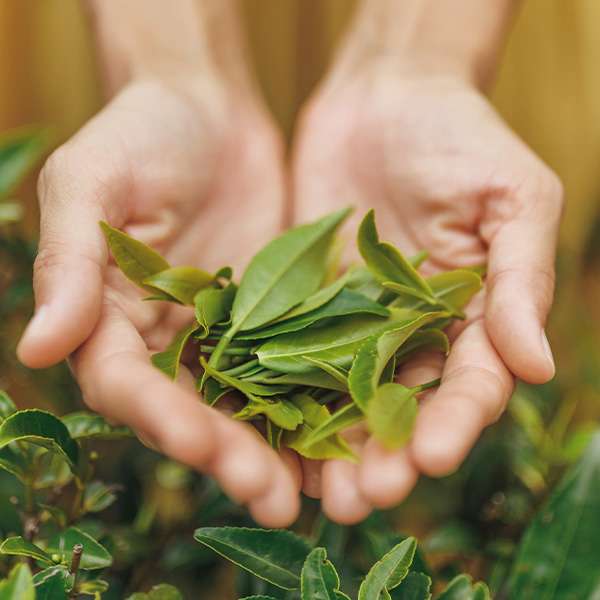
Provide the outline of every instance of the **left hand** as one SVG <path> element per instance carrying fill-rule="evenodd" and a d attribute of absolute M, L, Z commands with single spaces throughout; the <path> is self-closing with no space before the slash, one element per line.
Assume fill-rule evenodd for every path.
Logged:
<path fill-rule="evenodd" d="M 553 297 L 555 248 L 562 207 L 561 182 L 509 128 L 482 94 L 466 79 L 441 73 L 404 76 L 385 68 L 365 68 L 351 75 L 330 78 L 305 109 L 298 132 L 293 162 L 295 217 L 301 223 L 344 205 L 354 205 L 356 210 L 349 228 L 354 236 L 360 218 L 374 206 L 381 239 L 396 244 L 406 256 L 427 248 L 431 252 L 422 274 L 488 263 L 487 287 L 467 307 L 468 319 L 451 327 L 451 351 L 447 360 L 431 355 L 416 360 L 400 374 L 400 381 L 413 386 L 442 376 L 442 385 L 422 402 L 412 441 L 402 450 L 389 451 L 360 428 L 351 434 L 362 458 L 359 466 L 335 459 L 321 464 L 304 461 L 304 492 L 322 498 L 324 510 L 334 520 L 351 524 L 364 518 L 373 507 L 387 508 L 403 500 L 422 473 L 441 477 L 459 467 L 483 429 L 501 415 L 514 389 L 514 375 L 530 383 L 543 383 L 554 375 L 554 366 L 543 328 Z"/>

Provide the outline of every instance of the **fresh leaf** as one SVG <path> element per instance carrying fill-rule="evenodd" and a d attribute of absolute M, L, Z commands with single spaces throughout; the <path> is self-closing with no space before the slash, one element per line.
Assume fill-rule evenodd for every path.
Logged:
<path fill-rule="evenodd" d="M 269 399 L 257 397 L 253 397 L 248 401 L 247 405 L 232 417 L 241 420 L 249 420 L 258 415 L 264 415 L 277 426 L 283 429 L 293 431 L 303 422 L 303 413 L 291 402 L 283 398 L 277 398 Z"/>
<path fill-rule="evenodd" d="M 321 360 L 317 358 L 305 357 L 307 361 L 321 369 L 339 381 L 343 387 L 343 391 L 348 391 L 348 371 L 325 360 Z"/>
<path fill-rule="evenodd" d="M 344 392 L 348 391 L 347 383 L 342 383 L 339 378 L 333 376 L 323 371 L 318 372 L 300 373 L 291 373 L 275 376 L 265 378 L 260 381 L 266 385 L 287 385 L 296 386 L 301 385 L 309 387 L 316 387 Z"/>
<path fill-rule="evenodd" d="M 409 339 L 405 341 L 395 354 L 397 365 L 420 353 L 433 352 L 441 352 L 447 355 L 449 351 L 449 341 L 447 335 L 438 329 L 429 328 L 419 330 L 412 334 Z"/>
<path fill-rule="evenodd" d="M 249 331 L 236 335 L 236 339 L 246 340 L 267 338 L 282 334 L 301 330 L 323 319 L 350 314 L 365 313 L 374 314 L 382 316 L 389 316 L 389 310 L 366 297 L 351 290 L 344 289 L 328 302 L 315 310 L 292 318 L 286 318 L 266 327 L 257 330 Z"/>
<path fill-rule="evenodd" d="M 84 493 L 83 506 L 84 511 L 93 513 L 101 511 L 113 504 L 116 501 L 117 497 L 113 490 L 102 482 L 98 480 L 95 480 L 86 485 Z"/>
<path fill-rule="evenodd" d="M 36 600 L 31 573 L 27 565 L 22 563 L 15 566 L 9 574 L 8 578 L 0 581 L 0 600 Z"/>
<path fill-rule="evenodd" d="M 161 291 L 174 298 L 181 303 L 185 305 L 194 305 L 194 296 L 201 290 L 216 283 L 215 276 L 200 269 L 188 266 L 177 267 L 169 268 L 163 271 L 150 275 L 143 280 L 144 284 Z"/>
<path fill-rule="evenodd" d="M 525 532 L 509 577 L 509 596 L 521 600 L 571 600 L 575 598 L 592 598 L 600 588 L 600 572 L 597 567 L 600 562 L 600 522 L 598 518 L 598 507 L 600 503 L 600 429 L 597 429 L 581 459 L 569 470 L 548 501 Z"/>
<path fill-rule="evenodd" d="M 358 600 L 378 600 L 381 598 L 380 594 L 384 594 L 400 584 L 407 575 L 416 550 L 416 540 L 411 537 L 397 545 L 387 554 L 373 566 L 365 578 L 360 587 L 358 596 Z"/>
<path fill-rule="evenodd" d="M 183 600 L 183 596 L 181 594 L 174 586 L 166 584 L 160 584 L 153 587 L 147 594 L 139 592 L 128 597 L 127 600 Z"/>
<path fill-rule="evenodd" d="M 108 582 L 98 579 L 94 579 L 83 582 L 78 585 L 78 590 L 79 588 L 81 594 L 100 594 L 108 590 L 109 586 Z"/>
<path fill-rule="evenodd" d="M 387 242 L 380 242 L 374 218 L 374 212 L 372 208 L 364 218 L 359 228 L 357 241 L 359 250 L 368 268 L 381 283 L 394 282 L 420 293 L 423 298 L 435 302 L 432 290 L 416 270 L 393 245 Z"/>
<path fill-rule="evenodd" d="M 197 329 L 197 323 L 193 322 L 188 324 L 179 331 L 166 349 L 166 350 L 152 355 L 151 360 L 153 365 L 173 380 L 177 380 L 180 358 L 185 346 L 190 337 Z"/>
<path fill-rule="evenodd" d="M 109 244 L 116 262 L 121 271 L 135 284 L 152 294 L 163 291 L 144 283 L 144 279 L 171 268 L 168 262 L 157 252 L 145 244 L 110 226 L 101 220 L 100 224 Z"/>
<path fill-rule="evenodd" d="M 75 527 L 69 527 L 69 528 L 54 535 L 49 542 L 46 551 L 49 554 L 63 554 L 70 560 L 74 546 L 81 543 L 83 547 L 83 552 L 81 556 L 80 569 L 86 570 L 101 569 L 111 566 L 112 562 L 112 557 L 108 551 L 96 540 L 91 536 L 83 531 Z"/>
<path fill-rule="evenodd" d="M 204 338 L 209 334 L 211 328 L 215 325 L 229 320 L 232 306 L 235 296 L 237 288 L 234 283 L 229 283 L 225 288 L 219 289 L 205 289 L 198 292 L 194 298 L 196 317 L 198 323 L 202 330 L 202 334 L 197 337 Z"/>
<path fill-rule="evenodd" d="M 0 390 L 0 424 L 9 417 L 16 413 L 17 409 L 13 401 L 5 391 Z"/>
<path fill-rule="evenodd" d="M 471 579 L 468 575 L 459 575 L 453 579 L 439 596 L 437 600 L 492 600 L 487 587 L 482 582 L 478 583 L 473 587 Z M 575 596 L 569 596 L 570 600 Z M 516 598 L 522 599 L 519 597 L 513 597 Z"/>
<path fill-rule="evenodd" d="M 358 293 L 376 302 L 378 302 L 387 291 L 380 281 L 373 275 L 366 265 L 364 265 L 354 269 L 349 277 L 345 287 Z"/>
<path fill-rule="evenodd" d="M 330 416 L 329 410 L 305 394 L 297 394 L 291 399 L 302 412 L 304 419 L 301 425 L 294 431 L 283 432 L 282 440 L 284 444 L 308 458 L 317 459 L 344 458 L 353 462 L 357 462 L 357 457 L 339 435 L 335 434 L 330 435 L 315 443 L 308 444 L 311 435 L 320 425 L 329 420 Z"/>
<path fill-rule="evenodd" d="M 317 427 L 314 430 L 305 440 L 306 446 L 311 446 L 350 426 L 355 424 L 364 419 L 364 415 L 360 408 L 353 402 L 343 407 L 330 416 Z"/>
<path fill-rule="evenodd" d="M 435 296 L 442 299 L 457 310 L 462 310 L 471 298 L 483 288 L 481 277 L 477 273 L 468 270 L 460 269 L 434 275 L 426 279 Z"/>
<path fill-rule="evenodd" d="M 10 555 L 26 556 L 45 563 L 49 565 L 54 565 L 55 563 L 47 553 L 33 543 L 26 540 L 20 536 L 8 537 L 0 546 L 0 553 Z"/>
<path fill-rule="evenodd" d="M 400 585 L 394 589 L 393 600 L 431 600 L 431 595 L 430 590 L 432 583 L 431 578 L 423 573 L 409 572 Z"/>
<path fill-rule="evenodd" d="M 300 587 L 302 566 L 311 549 L 309 542 L 287 530 L 268 530 L 225 527 L 219 528 L 200 528 L 195 531 L 194 538 L 229 560 L 265 580 L 279 587 L 286 589 L 296 589 Z"/>
<path fill-rule="evenodd" d="M 400 448 L 407 443 L 411 436 L 418 413 L 418 404 L 413 392 L 400 384 L 394 383 L 388 383 L 377 388 L 366 409 L 366 418 L 369 429 L 387 448 L 392 449 Z"/>
<path fill-rule="evenodd" d="M 204 386 L 203 391 L 203 395 L 205 403 L 211 406 L 215 404 L 221 397 L 233 390 L 232 386 L 222 386 L 219 382 L 214 379 L 207 379 Z"/>
<path fill-rule="evenodd" d="M 340 582 L 338 574 L 332 564 L 327 558 L 326 550 L 323 548 L 314 548 L 310 553 L 306 559 L 302 571 L 301 578 L 302 600 L 339 600 L 340 596 Z"/>
<path fill-rule="evenodd" d="M 22 454 L 18 452 L 9 445 L 0 449 L 0 468 L 14 475 L 23 483 L 27 480 L 28 466 Z"/>
<path fill-rule="evenodd" d="M 43 447 L 50 451 L 63 456 L 68 462 L 73 472 L 77 471 L 79 449 L 75 440 L 71 437 L 67 428 L 58 418 L 47 412 L 36 409 L 31 409 L 17 412 L 5 420 L 0 427 L 0 449 L 12 442 L 19 441 L 32 443 Z"/>
<path fill-rule="evenodd" d="M 36 600 L 68 600 L 68 592 L 72 587 L 72 580 L 66 567 L 56 565 L 47 568 L 35 574 L 33 580 Z"/>
<path fill-rule="evenodd" d="M 280 447 L 281 439 L 283 432 L 282 428 L 274 424 L 271 420 L 266 420 L 266 439 L 270 446 L 278 452 L 280 451 Z"/>
<path fill-rule="evenodd" d="M 349 214 L 350 209 L 345 209 L 326 216 L 315 223 L 295 227 L 285 232 L 266 246 L 252 259 L 243 276 L 232 309 L 232 326 L 230 336 L 237 331 L 255 329 L 280 316 L 296 305 L 300 303 L 317 290 L 325 274 L 327 252 L 336 229 Z"/>
<path fill-rule="evenodd" d="M 118 427 L 110 425 L 99 415 L 86 412 L 75 412 L 62 417 L 61 420 L 65 425 L 70 435 L 74 439 L 85 439 L 90 438 L 109 439 L 127 437 L 134 437 L 133 432 L 127 427 Z"/>
<path fill-rule="evenodd" d="M 356 403 L 364 411 L 367 407 L 377 388 L 381 375 L 387 364 L 404 342 L 419 329 L 433 322 L 441 317 L 445 317 L 448 313 L 436 312 L 431 312 L 414 317 L 409 320 L 391 325 L 384 329 L 372 335 L 361 347 L 351 368 L 348 381 L 351 394 Z"/>

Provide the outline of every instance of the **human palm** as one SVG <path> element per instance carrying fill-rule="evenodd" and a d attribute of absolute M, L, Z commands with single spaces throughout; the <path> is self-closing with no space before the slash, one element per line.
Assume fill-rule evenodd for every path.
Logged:
<path fill-rule="evenodd" d="M 431 253 L 422 270 L 424 274 L 486 263 L 488 267 L 486 287 L 467 307 L 468 319 L 451 330 L 452 349 L 447 360 L 433 354 L 414 361 L 399 376 L 411 386 L 442 376 L 442 386 L 423 400 L 413 438 L 408 447 L 391 453 L 360 430 L 350 433 L 362 455 L 360 468 L 337 460 L 324 463 L 320 477 L 314 464 L 303 470 L 312 472 L 312 494 L 322 495 L 324 508 L 333 519 L 351 522 L 364 518 L 372 506 L 387 507 L 403 499 L 421 472 L 434 475 L 447 474 L 460 464 L 483 428 L 501 414 L 513 390 L 513 375 L 537 384 L 553 376 L 553 365 L 543 330 L 552 299 L 554 250 L 562 203 L 561 187 L 556 177 L 508 128 L 482 94 L 464 81 L 448 76 L 401 78 L 394 75 L 378 76 L 364 72 L 349 80 L 328 82 L 307 107 L 300 125 L 294 157 L 295 218 L 301 222 L 342 205 L 353 204 L 357 209 L 349 228 L 354 234 L 358 221 L 370 207 L 375 207 L 381 238 L 394 243 L 407 255 L 426 249 Z"/>

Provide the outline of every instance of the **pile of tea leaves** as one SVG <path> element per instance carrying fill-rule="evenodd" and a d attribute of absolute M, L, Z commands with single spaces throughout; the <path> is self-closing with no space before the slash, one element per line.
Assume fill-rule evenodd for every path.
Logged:
<path fill-rule="evenodd" d="M 196 387 L 210 406 L 227 393 L 236 391 L 245 398 L 245 405 L 234 417 L 241 420 L 264 419 L 267 439 L 276 450 L 282 443 L 309 458 L 357 458 L 338 433 L 344 428 L 364 420 L 369 430 L 388 448 L 399 448 L 409 440 L 418 410 L 415 394 L 440 384 L 438 380 L 409 388 L 393 381 L 397 367 L 420 352 L 449 352 L 449 341 L 443 330 L 455 318 L 464 318 L 463 307 L 483 285 L 477 269 L 454 270 L 424 278 L 416 271 L 427 257 L 426 251 L 407 259 L 391 244 L 380 241 L 372 209 L 366 214 L 358 230 L 357 245 L 365 265 L 353 266 L 338 277 L 340 248 L 335 232 L 351 211 L 345 208 L 312 223 L 288 229 L 256 254 L 236 286 L 231 267 L 224 267 L 214 274 L 189 266 L 172 267 L 155 250 L 104 223 L 100 223 L 121 271 L 151 296 L 144 299 L 167 301 L 195 307 L 196 319 L 178 333 L 165 351 L 152 355 L 153 365 L 175 380 L 181 356 L 189 339 L 196 343 L 200 353 L 201 372 Z M 327 407 L 342 405 L 332 413 Z M 335 401 L 348 397 L 347 403 Z"/>

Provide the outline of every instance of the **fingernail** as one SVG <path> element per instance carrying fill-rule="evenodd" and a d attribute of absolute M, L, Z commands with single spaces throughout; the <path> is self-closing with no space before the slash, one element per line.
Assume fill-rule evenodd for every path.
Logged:
<path fill-rule="evenodd" d="M 20 344 L 22 344 L 25 339 L 39 337 L 45 328 L 48 312 L 48 306 L 42 305 L 36 309 L 33 316 L 22 335 Z"/>
<path fill-rule="evenodd" d="M 552 367 L 552 377 L 555 373 L 555 365 L 550 345 L 546 335 L 545 329 L 542 329 L 542 341 L 548 360 Z"/>

